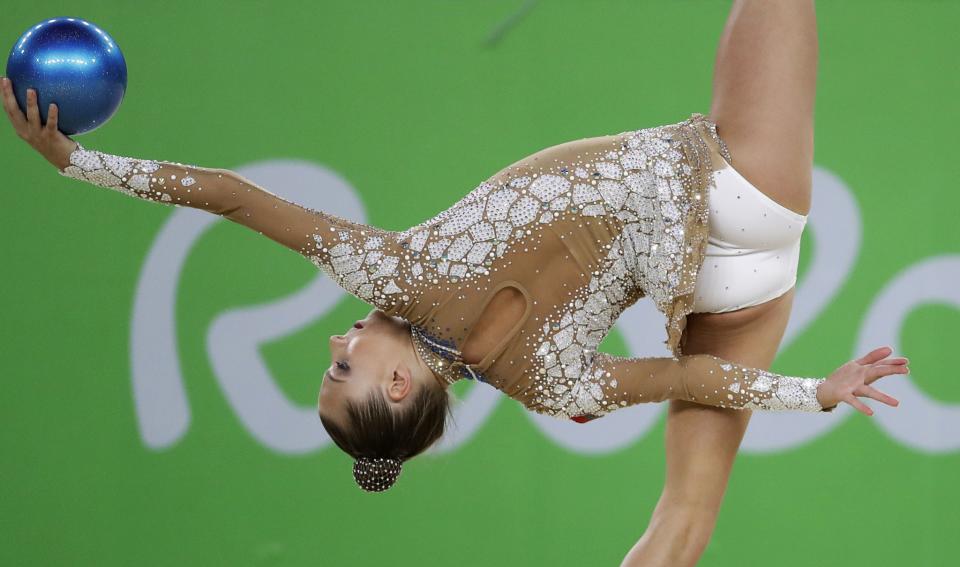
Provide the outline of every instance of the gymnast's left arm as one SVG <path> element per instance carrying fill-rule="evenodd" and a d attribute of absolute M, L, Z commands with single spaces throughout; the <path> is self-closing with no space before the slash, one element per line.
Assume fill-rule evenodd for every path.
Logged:
<path fill-rule="evenodd" d="M 671 357 L 627 358 L 600 352 L 593 353 L 588 367 L 566 396 L 553 405 L 553 413 L 580 421 L 587 421 L 616 409 L 640 403 L 679 399 L 701 404 L 727 408 L 779 411 L 831 412 L 843 401 L 867 415 L 872 415 L 873 411 L 856 397 L 870 397 L 891 406 L 897 406 L 899 401 L 869 385 L 882 377 L 895 374 L 908 374 L 907 358 L 885 358 L 890 352 L 889 347 L 880 347 L 862 357 L 843 364 L 826 377 L 787 376 L 766 370 L 747 366 L 704 353 Z"/>
<path fill-rule="evenodd" d="M 613 403 L 620 406 L 677 399 L 726 408 L 774 411 L 794 410 L 798 411 L 827 412 L 836 408 L 836 404 L 828 400 L 819 387 L 828 379 L 823 377 L 786 376 L 762 369 L 745 366 L 708 354 L 694 354 L 675 357 L 628 358 L 597 352 L 588 371 L 590 379 L 600 384 Z"/>

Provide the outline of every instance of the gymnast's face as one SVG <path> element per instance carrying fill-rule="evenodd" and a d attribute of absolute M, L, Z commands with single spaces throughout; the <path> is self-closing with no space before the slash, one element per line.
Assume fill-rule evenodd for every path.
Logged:
<path fill-rule="evenodd" d="M 430 371 L 419 361 L 411 340 L 409 323 L 401 318 L 389 316 L 376 308 L 363 319 L 358 321 L 345 334 L 329 336 L 331 365 L 324 373 L 318 401 L 318 412 L 342 424 L 345 418 L 345 403 L 348 399 L 361 404 L 373 390 L 380 390 L 387 403 L 400 403 L 417 388 L 417 383 L 424 380 L 424 370 Z"/>

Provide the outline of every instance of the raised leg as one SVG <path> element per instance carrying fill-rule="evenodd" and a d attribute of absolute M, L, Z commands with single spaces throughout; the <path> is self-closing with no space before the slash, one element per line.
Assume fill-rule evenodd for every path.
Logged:
<path fill-rule="evenodd" d="M 818 52 L 818 42 L 814 0 L 735 0 L 722 33 L 716 56 L 710 117 L 717 123 L 719 135 L 726 141 L 736 169 L 760 190 L 781 204 L 801 214 L 807 214 L 810 208 L 814 143 L 813 124 Z"/>

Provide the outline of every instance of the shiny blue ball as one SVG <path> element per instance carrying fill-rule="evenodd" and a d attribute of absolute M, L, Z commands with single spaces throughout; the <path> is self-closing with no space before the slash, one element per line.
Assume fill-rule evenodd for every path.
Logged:
<path fill-rule="evenodd" d="M 31 27 L 20 36 L 14 45 L 7 60 L 6 75 L 11 80 L 17 102 L 26 116 L 28 87 L 36 90 L 38 107 L 42 122 L 46 123 L 49 104 L 54 102 L 58 107 L 58 129 L 66 135 L 81 134 L 94 130 L 108 121 L 119 107 L 125 93 L 127 81 L 126 63 L 120 49 L 110 35 L 92 23 L 80 18 L 57 17 L 45 20 Z"/>

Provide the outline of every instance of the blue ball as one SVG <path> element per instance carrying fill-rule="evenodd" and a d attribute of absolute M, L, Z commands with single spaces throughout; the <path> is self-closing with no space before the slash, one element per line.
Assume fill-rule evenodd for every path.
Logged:
<path fill-rule="evenodd" d="M 7 61 L 6 76 L 10 78 L 18 105 L 26 113 L 27 88 L 34 88 L 37 93 L 38 109 L 43 123 L 46 123 L 49 104 L 54 102 L 58 107 L 58 129 L 66 135 L 81 134 L 94 130 L 108 121 L 119 107 L 125 93 L 127 81 L 126 63 L 120 49 L 110 35 L 92 23 L 79 18 L 57 17 L 40 22 L 23 33 L 14 44 Z"/>

